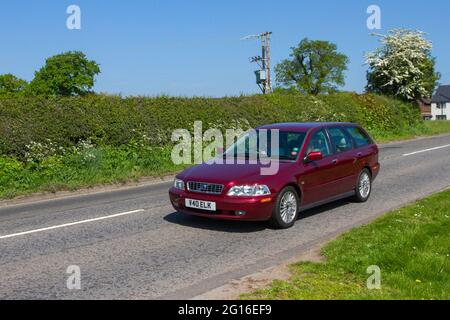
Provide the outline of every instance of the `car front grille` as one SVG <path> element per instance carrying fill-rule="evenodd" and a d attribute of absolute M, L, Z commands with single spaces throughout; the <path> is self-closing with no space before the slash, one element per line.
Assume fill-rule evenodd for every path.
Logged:
<path fill-rule="evenodd" d="M 198 182 L 188 182 L 187 186 L 189 191 L 197 193 L 212 194 L 218 195 L 222 193 L 224 188 L 224 186 L 219 184 L 206 183 Z"/>

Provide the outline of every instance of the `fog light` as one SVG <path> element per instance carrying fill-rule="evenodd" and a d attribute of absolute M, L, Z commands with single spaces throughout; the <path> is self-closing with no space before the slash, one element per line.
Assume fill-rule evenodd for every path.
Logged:
<path fill-rule="evenodd" d="M 179 207 L 179 205 L 178 200 L 180 199 L 175 199 L 177 200 L 171 200 L 173 206 L 177 208 Z"/>
<path fill-rule="evenodd" d="M 247 214 L 247 212 L 243 211 L 236 211 L 235 214 L 237 216 L 243 216 Z"/>

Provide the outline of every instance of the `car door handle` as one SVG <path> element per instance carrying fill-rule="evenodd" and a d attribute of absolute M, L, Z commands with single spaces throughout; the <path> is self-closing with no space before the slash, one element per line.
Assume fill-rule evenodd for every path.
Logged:
<path fill-rule="evenodd" d="M 332 164 L 336 165 L 337 163 L 338 165 L 338 159 L 334 159 L 333 161 L 332 159 Z"/>
<path fill-rule="evenodd" d="M 357 155 L 358 157 L 362 157 L 362 153 L 360 151 Z"/>

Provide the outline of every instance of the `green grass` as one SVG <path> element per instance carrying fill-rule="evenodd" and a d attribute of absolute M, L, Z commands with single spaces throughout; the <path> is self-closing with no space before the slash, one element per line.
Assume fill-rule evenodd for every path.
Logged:
<path fill-rule="evenodd" d="M 90 187 L 98 185 L 136 181 L 143 177 L 157 177 L 181 171 L 187 166 L 173 164 L 171 160 L 171 147 L 157 148 L 147 147 L 140 149 L 134 149 L 127 146 L 120 148 L 116 148 L 104 146 L 90 149 L 79 153 L 73 153 L 69 152 L 63 155 L 50 156 L 35 162 L 24 162 L 8 157 L 0 157 L 0 198 L 11 198 L 36 192 L 53 192 L 65 190 L 74 190 L 85 187 Z"/>
<path fill-rule="evenodd" d="M 269 288 L 241 296 L 245 299 L 360 299 L 450 299 L 450 189 L 398 210 L 393 211 L 369 225 L 355 229 L 341 236 L 324 247 L 322 253 L 327 261 L 323 263 L 299 263 L 291 266 L 292 276 L 289 281 L 275 281 Z M 377 265 L 381 270 L 381 290 L 371 290 L 367 289 L 367 267 Z"/>
<path fill-rule="evenodd" d="M 429 135 L 435 135 L 447 133 L 450 133 L 450 121 L 426 121 L 425 124 L 426 129 L 426 133 Z"/>
<path fill-rule="evenodd" d="M 394 141 L 410 139 L 416 137 L 430 136 L 443 134 L 450 133 L 450 121 L 426 121 L 421 125 L 414 127 L 402 128 L 397 131 L 383 131 L 375 130 L 371 131 L 371 133 L 378 143 L 385 143 Z"/>

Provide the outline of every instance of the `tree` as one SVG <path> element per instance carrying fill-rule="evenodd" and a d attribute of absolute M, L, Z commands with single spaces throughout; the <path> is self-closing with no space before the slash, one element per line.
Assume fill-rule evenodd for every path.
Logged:
<path fill-rule="evenodd" d="M 48 97 L 61 96 L 81 96 L 92 92 L 95 80 L 94 77 L 100 73 L 100 66 L 94 61 L 89 61 L 82 52 L 75 51 L 75 52 L 70 51 L 62 54 L 56 55 L 47 59 L 45 64 L 40 70 L 35 73 L 35 77 L 30 84 L 29 89 L 29 94 Z"/>
<path fill-rule="evenodd" d="M 283 61 L 275 67 L 276 81 L 282 86 L 286 88 L 295 88 L 301 92 L 307 94 L 317 95 L 323 93 L 330 93 L 336 91 L 338 86 L 343 86 L 345 83 L 344 71 L 346 71 L 349 60 L 347 56 L 337 52 L 337 45 L 326 41 L 314 41 L 304 38 L 297 47 L 291 48 L 290 58 Z"/>
<path fill-rule="evenodd" d="M 368 83 L 366 89 L 369 92 L 393 96 L 408 101 L 414 101 L 420 98 L 431 97 L 434 90 L 440 77 L 439 73 L 435 71 L 435 58 L 431 56 L 432 47 L 432 43 L 426 39 L 423 32 L 403 29 L 390 30 L 387 35 L 382 35 L 376 34 L 381 40 L 382 46 L 373 52 L 366 55 L 366 62 L 369 67 L 367 75 Z"/>
<path fill-rule="evenodd" d="M 20 79 L 17 77 L 11 74 L 3 74 L 5 75 L 0 75 L 0 95 L 11 94 L 15 94 L 20 93 L 24 91 L 28 84 L 25 80 Z"/>

